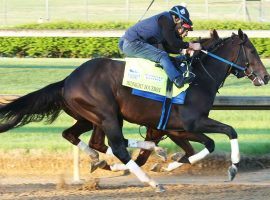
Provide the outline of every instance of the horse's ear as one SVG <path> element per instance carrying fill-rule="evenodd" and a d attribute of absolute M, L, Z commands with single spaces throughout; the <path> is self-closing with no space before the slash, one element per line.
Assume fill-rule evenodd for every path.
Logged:
<path fill-rule="evenodd" d="M 220 39 L 219 38 L 219 36 L 216 30 L 214 29 L 210 31 L 210 34 L 211 38 L 215 39 L 216 40 Z"/>
<path fill-rule="evenodd" d="M 242 30 L 240 28 L 238 31 L 238 35 L 241 40 L 244 40 L 245 36 Z"/>

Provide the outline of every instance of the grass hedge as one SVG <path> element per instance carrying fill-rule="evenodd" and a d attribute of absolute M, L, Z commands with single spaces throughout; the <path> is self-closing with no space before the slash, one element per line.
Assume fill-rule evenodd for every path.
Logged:
<path fill-rule="evenodd" d="M 37 38 L 33 37 L 27 38 L 17 38 L 7 37 L 5 38 L 0 38 L 0 56 L 5 57 L 37 57 L 60 58 L 83 58 L 98 57 L 102 56 L 107 57 L 121 57 L 120 53 L 118 49 L 118 38 L 55 38 Z"/>
<path fill-rule="evenodd" d="M 37 57 L 60 58 L 60 57 L 67 58 L 82 58 L 105 57 L 122 57 L 122 55 L 118 49 L 118 38 L 33 38 L 19 38 L 8 37 L 4 38 L 0 38 L 0 56 L 5 57 Z M 261 57 L 264 58 L 270 57 L 270 39 L 266 38 L 258 38 L 256 39 L 251 39 Z"/>
<path fill-rule="evenodd" d="M 11 27 L 7 27 L 7 29 L 41 29 L 39 30 L 46 29 L 72 29 L 93 30 L 93 29 L 100 30 L 109 30 L 107 29 L 119 30 L 126 29 L 136 23 L 134 22 L 116 22 L 96 23 L 78 22 L 58 21 L 60 22 L 45 23 L 39 24 L 35 23 L 31 24 L 25 24 L 17 26 Z M 236 29 L 240 28 L 244 30 L 269 30 L 270 28 L 270 23 L 247 22 L 239 21 L 228 21 L 208 20 L 196 20 L 198 21 L 194 21 L 194 30 L 208 30 L 212 29 L 229 30 Z"/>
<path fill-rule="evenodd" d="M 7 57 L 48 57 L 55 58 L 59 57 L 68 58 L 82 58 L 99 57 L 103 56 L 108 57 L 122 57 L 118 49 L 118 38 L 52 38 L 54 37 L 46 38 L 24 38 L 4 37 L 0 37 L 0 56 Z M 89 30 L 97 29 L 101 30 L 116 29 L 125 29 L 131 26 L 134 23 L 117 23 L 113 22 L 103 23 L 94 23 L 72 22 L 58 22 L 54 23 L 34 24 L 29 24 L 12 27 L 9 29 L 80 29 Z M 270 30 L 270 23 L 239 22 L 237 21 L 195 21 L 193 26 L 197 29 L 232 29 L 239 28 L 253 30 L 257 29 L 262 30 Z M 260 38 L 258 39 L 252 39 L 252 41 L 262 57 L 270 57 L 270 39 L 266 38 Z"/>

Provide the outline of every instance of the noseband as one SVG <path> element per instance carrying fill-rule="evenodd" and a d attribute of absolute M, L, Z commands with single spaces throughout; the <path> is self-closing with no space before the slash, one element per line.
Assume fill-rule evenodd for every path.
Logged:
<path fill-rule="evenodd" d="M 236 58 L 235 62 L 227 60 L 218 56 L 212 53 L 214 52 L 224 45 L 224 42 L 229 39 L 234 39 L 231 37 L 227 37 L 229 38 L 221 39 L 219 41 L 209 48 L 208 47 L 208 51 L 202 50 L 201 51 L 210 56 L 220 61 L 228 64 L 229 66 L 229 68 L 226 74 L 226 77 L 231 73 L 238 77 L 239 79 L 239 75 L 240 71 L 243 71 L 246 77 L 247 77 L 253 81 L 253 82 L 257 79 L 257 75 L 254 73 L 253 69 L 250 69 L 249 66 L 250 66 L 249 62 L 244 45 L 246 43 L 247 39 L 247 37 L 245 37 L 245 40 L 239 43 L 239 47 L 240 45 Z M 245 62 L 245 66 L 243 67 L 237 64 L 238 61 L 240 57 L 241 49 L 242 51 L 244 56 Z"/>

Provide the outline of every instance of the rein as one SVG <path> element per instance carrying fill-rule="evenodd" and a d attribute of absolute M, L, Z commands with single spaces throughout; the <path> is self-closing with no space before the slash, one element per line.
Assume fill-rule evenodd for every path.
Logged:
<path fill-rule="evenodd" d="M 224 42 L 229 39 L 231 38 L 226 38 L 224 39 L 220 39 L 215 43 L 209 47 L 207 51 L 209 52 L 212 51 L 210 52 L 215 52 L 217 50 L 222 46 L 223 46 Z M 207 54 L 205 54 L 205 56 L 200 57 L 193 57 L 191 63 L 195 60 L 194 59 L 199 61 L 200 64 L 203 69 L 210 78 L 215 82 L 217 82 L 215 78 L 208 72 L 204 65 L 202 61 L 205 57 L 206 59 Z M 219 87 L 218 88 L 218 89 L 222 87 L 224 83 L 224 80 Z M 231 70 L 229 70 L 226 75 L 225 78 L 229 75 L 230 71 Z"/>
<path fill-rule="evenodd" d="M 230 67 L 226 75 L 227 77 L 231 72 L 232 68 L 233 68 L 237 71 L 233 73 L 236 77 L 238 75 L 239 71 L 243 71 L 246 77 L 247 77 L 252 80 L 253 83 L 257 78 L 256 74 L 255 74 L 252 69 L 249 73 L 249 63 L 244 46 L 244 45 L 246 41 L 246 37 L 245 40 L 243 42 L 239 43 L 240 46 L 238 52 L 235 62 L 230 61 L 219 56 L 213 53 L 211 53 L 214 51 L 216 51 L 219 47 L 220 45 L 224 43 L 224 40 L 226 40 L 231 38 L 231 37 L 223 39 L 222 39 L 212 47 L 207 50 L 201 50 L 204 54 L 213 58 L 229 65 Z M 243 51 L 245 61 L 245 65 L 244 67 L 237 64 L 236 64 L 239 58 L 241 50 Z M 204 67 L 202 62 L 200 61 L 201 66 L 203 66 L 203 68 L 207 73 L 210 78 L 213 79 L 213 77 L 208 73 Z M 209 50 L 214 48 L 215 49 L 211 52 L 211 50 Z M 223 86 L 223 82 L 220 87 L 219 88 Z M 254 76 L 254 78 L 251 78 L 251 76 Z"/>
<path fill-rule="evenodd" d="M 216 59 L 229 65 L 232 67 L 233 67 L 239 70 L 246 71 L 247 69 L 247 67 L 243 67 L 238 65 L 235 63 L 225 59 L 212 53 L 207 51 L 208 50 L 201 50 L 202 52 Z"/>

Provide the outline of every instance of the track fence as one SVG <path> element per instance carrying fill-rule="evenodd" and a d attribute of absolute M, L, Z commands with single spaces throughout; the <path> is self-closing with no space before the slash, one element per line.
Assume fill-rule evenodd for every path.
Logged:
<path fill-rule="evenodd" d="M 64 20 L 73 21 L 85 21 L 89 22 L 106 21 L 130 21 L 134 22 L 139 20 L 152 0 L 113 0 L 109 1 L 101 0 L 37 0 L 0 0 L 0 26 L 9 26 L 28 23 L 39 23 L 52 22 Z M 217 0 L 181 0 L 155 0 L 153 4 L 144 17 L 147 17 L 165 10 L 169 10 L 173 5 L 185 4 L 191 12 L 192 19 L 207 19 L 228 20 L 259 21 L 270 21 L 270 15 L 269 11 L 270 7 L 270 0 L 229 0 L 225 1 Z"/>

